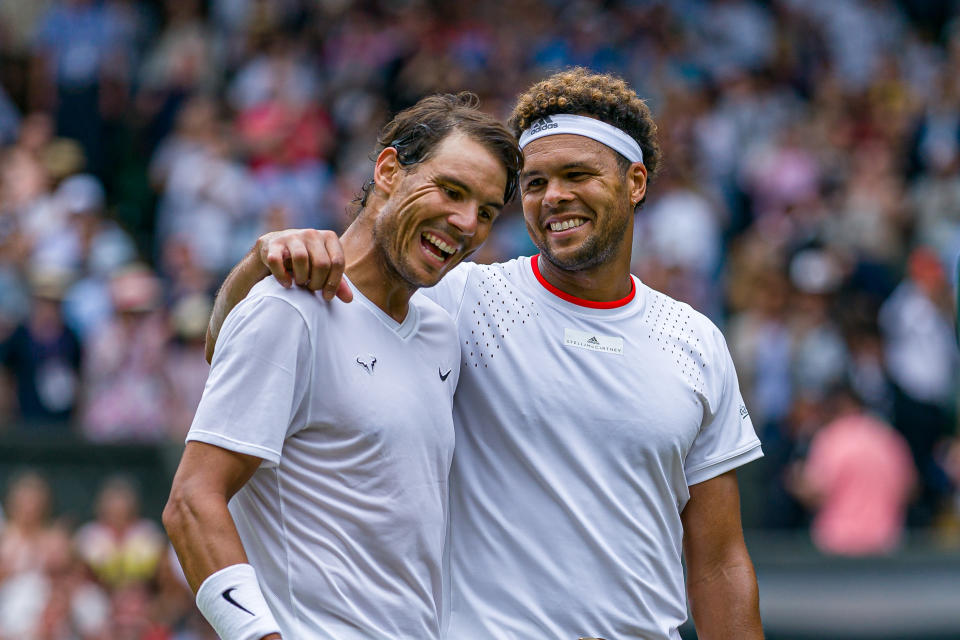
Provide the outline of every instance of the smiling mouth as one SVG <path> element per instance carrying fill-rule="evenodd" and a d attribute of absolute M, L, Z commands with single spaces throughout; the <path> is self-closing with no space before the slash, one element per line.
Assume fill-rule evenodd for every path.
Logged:
<path fill-rule="evenodd" d="M 580 218 L 574 218 L 557 222 L 553 222 L 549 224 L 550 231 L 559 232 L 579 227 L 585 224 L 588 220 Z"/>
<path fill-rule="evenodd" d="M 439 262 L 444 263 L 452 257 L 457 251 L 459 247 L 452 246 L 438 236 L 428 231 L 421 234 L 421 244 L 429 254 L 435 257 Z"/>

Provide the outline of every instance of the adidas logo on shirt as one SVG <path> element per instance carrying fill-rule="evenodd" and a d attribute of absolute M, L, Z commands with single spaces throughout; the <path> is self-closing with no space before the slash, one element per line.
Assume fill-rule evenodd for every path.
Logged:
<path fill-rule="evenodd" d="M 623 355 L 624 342 L 622 337 L 597 335 L 590 333 L 567 328 L 564 331 L 564 346 L 618 355 Z"/>

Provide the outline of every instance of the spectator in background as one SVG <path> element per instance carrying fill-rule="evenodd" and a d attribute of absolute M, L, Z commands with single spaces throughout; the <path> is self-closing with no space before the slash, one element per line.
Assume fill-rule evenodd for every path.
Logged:
<path fill-rule="evenodd" d="M 210 93 L 216 88 L 218 81 L 214 42 L 211 31 L 202 19 L 200 2 L 196 0 L 163 0 L 165 23 L 161 31 L 148 50 L 139 77 L 141 88 L 137 101 L 137 111 L 147 122 L 147 146 L 151 149 L 168 134 L 172 127 L 177 113 L 185 100 L 195 93 Z"/>
<path fill-rule="evenodd" d="M 35 638 L 39 640 L 69 638 L 81 640 L 94 640 L 106 631 L 105 621 L 109 611 L 109 600 L 102 590 L 91 582 L 85 568 L 75 555 L 67 530 L 62 525 L 51 522 L 51 491 L 46 479 L 38 473 L 29 471 L 14 478 L 9 487 L 6 500 L 8 520 L 0 536 L 0 638 Z"/>
<path fill-rule="evenodd" d="M 158 145 L 151 159 L 149 167 L 149 177 L 151 185 L 159 193 L 163 192 L 173 170 L 181 161 L 195 153 L 201 153 L 213 143 L 217 132 L 218 123 L 223 120 L 219 102 L 211 97 L 201 94 L 192 96 L 176 113 L 173 131 Z"/>
<path fill-rule="evenodd" d="M 329 221 L 329 216 L 322 216 L 320 209 L 324 191 L 330 179 L 328 161 L 334 140 L 333 121 L 318 101 L 321 89 L 315 63 L 307 53 L 304 37 L 298 33 L 289 31 L 273 34 L 264 47 L 264 52 L 240 69 L 229 90 L 230 105 L 237 111 L 236 128 L 255 186 L 248 192 L 259 212 L 275 206 L 283 206 L 294 225 L 320 226 Z"/>
<path fill-rule="evenodd" d="M 166 439 L 169 420 L 170 389 L 163 368 L 169 330 L 160 306 L 162 295 L 160 282 L 147 267 L 133 265 L 114 274 L 110 282 L 110 291 L 116 315 L 109 323 L 92 336 L 84 366 L 85 398 L 81 427 L 83 435 L 95 442 L 135 441 L 144 442 L 161 442 Z"/>
<path fill-rule="evenodd" d="M 140 498 L 136 487 L 131 480 L 123 476 L 112 476 L 104 482 L 98 492 L 95 505 L 96 519 L 82 526 L 77 532 L 74 539 L 78 552 L 102 584 L 112 589 L 134 582 L 146 582 L 154 574 L 159 560 L 164 557 L 165 539 L 156 523 L 140 516 Z"/>
<path fill-rule="evenodd" d="M 764 140 L 749 149 L 740 176 L 745 188 L 750 192 L 755 213 L 766 232 L 773 235 L 778 235 L 788 230 L 783 229 L 783 218 L 793 207 L 810 201 L 817 195 L 821 178 L 818 160 L 810 146 L 809 132 L 799 123 L 794 123 L 768 140 Z M 749 135 L 756 136 L 757 131 L 751 131 Z M 767 105 L 759 104 L 760 109 Z"/>
<path fill-rule="evenodd" d="M 919 525 L 931 524 L 946 489 L 942 472 L 934 459 L 934 448 L 940 440 L 950 433 L 957 408 L 958 357 L 952 315 L 954 311 L 950 284 L 937 255 L 928 248 L 921 247 L 914 250 L 909 257 L 907 275 L 880 309 L 879 320 L 884 340 L 886 366 L 894 387 L 894 423 L 907 440 L 916 465 L 924 482 L 920 500 L 912 515 Z"/>
<path fill-rule="evenodd" d="M 847 379 L 857 396 L 871 412 L 885 416 L 892 420 L 893 410 L 893 393 L 884 362 L 883 343 L 874 317 L 852 325 L 849 329 L 846 339 L 849 358 L 847 365 Z"/>
<path fill-rule="evenodd" d="M 106 197 L 102 184 L 97 178 L 89 174 L 78 174 L 66 178 L 57 188 L 53 197 L 55 204 L 61 212 L 62 224 L 37 240 L 30 260 L 35 264 L 48 265 L 90 273 L 101 273 L 109 271 L 132 260 L 135 255 L 135 248 L 127 233 L 105 215 Z"/>
<path fill-rule="evenodd" d="M 682 168 L 658 176 L 658 192 L 646 208 L 644 215 L 638 218 L 635 229 L 633 271 L 655 288 L 687 303 L 712 317 L 719 316 L 721 295 L 716 289 L 707 285 L 719 267 L 721 245 L 720 234 L 725 212 L 703 192 Z"/>
<path fill-rule="evenodd" d="M 776 46 L 774 21 L 771 12 L 764 10 L 760 4 L 746 0 L 715 0 L 696 11 L 698 31 L 703 35 L 695 47 L 701 62 L 716 74 L 721 76 L 733 70 L 765 68 L 772 60 Z"/>
<path fill-rule="evenodd" d="M 56 129 L 59 135 L 76 140 L 81 144 L 90 170 L 96 173 L 104 170 L 104 117 L 101 88 L 103 83 L 115 77 L 122 77 L 126 70 L 117 69 L 116 65 L 128 59 L 123 54 L 122 32 L 114 18 L 114 14 L 94 0 L 63 0 L 52 4 L 40 22 L 34 47 L 35 54 L 32 82 L 35 92 L 34 105 L 55 111 Z"/>
<path fill-rule="evenodd" d="M 158 252 L 174 237 L 189 244 L 194 258 L 210 273 L 221 274 L 227 271 L 236 257 L 242 255 L 249 246 L 249 236 L 256 231 L 256 223 L 250 220 L 250 197 L 252 193 L 248 172 L 234 157 L 230 131 L 223 124 L 217 124 L 202 145 L 193 152 L 187 152 L 171 167 L 157 214 L 157 230 Z M 237 247 L 237 234 L 244 235 L 244 241 Z"/>
<path fill-rule="evenodd" d="M 169 637 L 170 632 L 165 626 L 156 622 L 153 618 L 152 593 L 148 586 L 141 583 L 128 583 L 113 590 L 111 599 L 112 609 L 109 623 L 113 638 L 117 640 L 144 640 L 163 639 Z"/>
<path fill-rule="evenodd" d="M 78 276 L 67 291 L 64 301 L 64 312 L 69 323 L 86 343 L 90 335 L 106 323 L 111 313 L 107 282 L 108 274 L 133 260 L 136 255 L 135 247 L 129 235 L 105 214 L 105 192 L 99 180 L 90 174 L 79 174 L 68 177 L 59 184 L 51 199 L 53 205 L 59 213 L 61 224 L 38 238 L 34 245 L 31 258 L 33 264 L 69 270 Z"/>
<path fill-rule="evenodd" d="M 839 210 L 828 221 L 825 232 L 836 244 L 863 257 L 863 259 L 889 265 L 895 263 L 903 254 L 902 238 L 907 210 L 902 180 L 891 148 L 877 141 L 869 141 L 861 144 L 850 155 L 850 174 L 844 187 Z"/>
<path fill-rule="evenodd" d="M 823 399 L 829 390 L 844 380 L 849 355 L 839 327 L 832 312 L 833 300 L 842 283 L 844 274 L 838 260 L 828 251 L 821 247 L 811 246 L 796 252 L 790 260 L 788 271 L 794 292 L 791 308 L 791 331 L 793 338 L 793 349 L 791 359 L 791 377 L 797 392 L 811 396 L 815 400 Z"/>
<path fill-rule="evenodd" d="M 212 311 L 212 299 L 207 294 L 194 294 L 180 299 L 172 309 L 171 317 L 174 339 L 166 353 L 164 369 L 171 388 L 171 403 L 168 408 L 171 438 L 179 440 L 185 437 L 199 405 L 209 371 L 209 366 L 204 355 L 204 345 L 207 323 Z"/>
<path fill-rule="evenodd" d="M 916 220 L 918 241 L 935 249 L 948 266 L 960 253 L 960 147 L 960 88 L 954 78 L 943 78 L 943 89 L 938 92 L 914 136 L 908 168 L 916 172 L 908 194 L 910 204 Z M 944 96 L 945 92 L 952 95 Z"/>
<path fill-rule="evenodd" d="M 769 455 L 769 445 L 779 437 L 779 427 L 790 410 L 793 394 L 790 357 L 793 347 L 788 314 L 791 297 L 791 285 L 784 272 L 783 257 L 757 233 L 745 235 L 732 252 L 730 298 L 735 308 L 730 318 L 728 333 L 732 355 L 738 369 L 745 394 L 751 398 L 750 409 Z"/>
<path fill-rule="evenodd" d="M 86 567 L 76 554 L 68 531 L 62 527 L 56 527 L 51 537 L 44 569 L 31 584 L 24 585 L 18 596 L 23 598 L 32 590 L 34 608 L 30 610 L 30 600 L 22 601 L 24 607 L 19 609 L 15 618 L 11 620 L 16 627 L 3 629 L 13 637 L 34 638 L 41 640 L 101 640 L 112 630 L 110 622 L 111 602 L 108 593 L 91 579 Z"/>
<path fill-rule="evenodd" d="M 198 295 L 208 295 L 215 290 L 218 281 L 213 274 L 204 267 L 196 257 L 194 246 L 190 238 L 181 235 L 172 237 L 162 246 L 161 267 L 161 274 L 165 282 L 167 306 L 173 307 L 185 298 Z"/>
<path fill-rule="evenodd" d="M 61 224 L 60 210 L 54 206 L 49 195 L 52 179 L 45 162 L 45 157 L 53 140 L 53 123 L 47 114 L 38 112 L 28 115 L 22 123 L 16 143 L 4 150 L 0 172 L 0 216 L 9 218 L 5 226 L 21 236 L 21 254 L 28 252 L 38 237 L 45 236 Z"/>
<path fill-rule="evenodd" d="M 19 417 L 24 427 L 31 430 L 44 427 L 69 428 L 79 399 L 82 350 L 79 338 L 64 321 L 62 301 L 71 277 L 70 272 L 37 266 L 30 274 L 31 301 L 29 314 L 25 322 L 16 328 L 6 340 L 0 341 L 0 364 L 7 369 L 15 382 Z"/>
<path fill-rule="evenodd" d="M 6 519 L 5 525 L 0 535 L 0 581 L 6 582 L 10 577 L 23 572 L 41 569 L 46 561 L 48 543 L 53 527 L 50 519 L 51 511 L 51 491 L 48 483 L 42 475 L 33 471 L 26 471 L 15 477 L 9 483 L 4 503 Z"/>
<path fill-rule="evenodd" d="M 848 555 L 888 554 L 898 546 L 904 530 L 907 504 L 916 481 L 916 474 L 907 442 L 891 426 L 866 412 L 851 390 L 843 387 L 832 395 L 834 418 L 814 434 L 806 460 L 799 467 L 792 487 L 797 496 L 815 511 L 811 531 L 814 542 L 825 553 Z"/>

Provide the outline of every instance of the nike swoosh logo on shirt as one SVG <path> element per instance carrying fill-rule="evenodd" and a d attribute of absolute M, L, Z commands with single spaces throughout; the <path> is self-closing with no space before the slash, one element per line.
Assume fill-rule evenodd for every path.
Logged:
<path fill-rule="evenodd" d="M 443 373 L 441 369 L 438 368 L 438 373 L 441 380 L 441 381 L 445 381 L 448 377 L 452 370 L 452 369 L 449 370 L 445 373 Z"/>
<path fill-rule="evenodd" d="M 237 589 L 235 587 L 231 587 L 222 592 L 222 596 L 227 602 L 236 607 L 246 612 L 252 616 L 255 616 L 255 614 L 240 604 L 231 596 L 231 592 Z"/>

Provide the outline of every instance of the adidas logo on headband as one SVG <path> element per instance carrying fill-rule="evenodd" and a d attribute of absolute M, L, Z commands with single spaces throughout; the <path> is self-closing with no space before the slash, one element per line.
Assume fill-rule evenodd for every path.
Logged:
<path fill-rule="evenodd" d="M 554 129 L 559 127 L 559 124 L 553 121 L 550 116 L 546 116 L 535 121 L 531 127 L 526 131 L 533 135 L 548 129 Z"/>
<path fill-rule="evenodd" d="M 534 140 L 546 136 L 562 134 L 570 134 L 582 136 L 598 141 L 624 156 L 630 162 L 643 162 L 643 155 L 642 150 L 637 142 L 623 130 L 595 118 L 569 114 L 556 114 L 551 116 L 545 116 L 534 121 L 532 125 L 521 134 L 519 141 L 519 145 L 521 149 Z"/>

